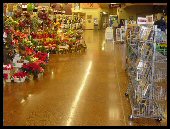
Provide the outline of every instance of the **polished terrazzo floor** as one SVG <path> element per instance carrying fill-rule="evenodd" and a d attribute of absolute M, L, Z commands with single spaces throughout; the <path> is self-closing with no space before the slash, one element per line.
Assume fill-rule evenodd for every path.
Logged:
<path fill-rule="evenodd" d="M 4 87 L 4 125 L 14 126 L 12 125 L 30 126 L 28 125 L 37 126 L 47 126 L 45 125 L 60 126 L 72 125 L 79 126 L 88 125 L 97 126 L 144 126 L 157 125 L 155 126 L 167 125 L 166 119 L 160 123 L 151 119 L 137 119 L 130 121 L 127 119 L 131 112 L 130 106 L 128 98 L 124 95 L 127 89 L 128 81 L 125 69 L 125 56 L 126 50 L 124 44 L 119 44 L 111 42 L 106 42 L 104 39 L 104 32 L 100 31 L 86 30 L 84 34 L 85 40 L 88 47 L 87 51 L 84 53 L 57 55 L 50 55 L 50 60 L 45 74 L 40 79 L 19 84 L 13 83 L 12 84 L 6 83 Z"/>

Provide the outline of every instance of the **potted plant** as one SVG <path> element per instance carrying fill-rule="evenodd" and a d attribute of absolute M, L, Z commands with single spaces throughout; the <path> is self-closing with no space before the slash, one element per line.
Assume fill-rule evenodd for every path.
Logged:
<path fill-rule="evenodd" d="M 12 76 L 14 80 L 14 82 L 24 82 L 26 78 L 27 74 L 26 72 L 18 72 L 16 73 Z"/>
<path fill-rule="evenodd" d="M 38 74 L 44 72 L 44 70 L 40 65 L 35 62 L 27 64 L 25 64 L 23 66 L 23 70 L 25 71 L 35 78 L 38 78 Z"/>

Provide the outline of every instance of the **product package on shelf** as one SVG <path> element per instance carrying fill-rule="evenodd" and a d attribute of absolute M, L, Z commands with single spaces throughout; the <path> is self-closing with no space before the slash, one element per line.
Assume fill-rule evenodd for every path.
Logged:
<path fill-rule="evenodd" d="M 137 66 L 137 81 L 139 81 L 141 79 L 142 75 L 142 71 L 144 67 L 144 63 L 141 59 Z"/>
<path fill-rule="evenodd" d="M 121 41 L 122 43 L 125 39 L 125 27 L 123 25 L 121 28 L 117 28 L 116 31 L 116 41 Z"/>
<path fill-rule="evenodd" d="M 117 28 L 116 31 L 116 41 L 121 41 L 121 35 L 120 28 Z"/>
<path fill-rule="evenodd" d="M 166 56 L 167 54 L 167 34 L 159 29 L 156 28 L 155 30 L 156 32 L 154 40 L 155 40 L 156 44 L 156 50 L 160 53 Z"/>

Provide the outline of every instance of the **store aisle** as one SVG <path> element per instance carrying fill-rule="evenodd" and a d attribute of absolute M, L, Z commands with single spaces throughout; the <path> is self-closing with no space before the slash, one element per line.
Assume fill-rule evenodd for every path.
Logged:
<path fill-rule="evenodd" d="M 125 44 L 118 44 L 110 42 L 105 42 L 104 37 L 104 32 L 100 31 L 86 30 L 84 36 L 88 48 L 86 53 L 82 53 L 61 55 L 50 55 L 50 59 L 47 70 L 44 76 L 38 80 L 17 84 L 6 84 L 4 88 L 4 125 L 53 125 L 51 126 L 60 125 L 105 125 L 114 126 L 153 125 L 166 125 L 166 122 L 159 123 L 154 120 L 147 119 L 139 119 L 131 122 L 127 119 L 130 112 L 130 105 L 128 99 L 124 95 L 128 84 L 128 80 L 125 71 Z"/>

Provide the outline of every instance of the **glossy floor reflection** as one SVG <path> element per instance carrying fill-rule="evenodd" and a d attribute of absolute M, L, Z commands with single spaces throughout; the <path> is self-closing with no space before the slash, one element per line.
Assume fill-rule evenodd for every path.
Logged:
<path fill-rule="evenodd" d="M 4 125 L 32 125 L 41 126 L 50 125 L 54 126 L 63 125 L 91 125 L 106 126 L 104 125 L 113 126 L 134 126 L 157 125 L 157 126 L 166 125 L 166 120 L 159 123 L 154 120 L 138 119 L 129 122 L 128 117 L 131 111 L 129 101 L 124 95 L 127 89 L 128 81 L 125 69 L 125 45 L 111 42 L 106 42 L 104 39 L 104 32 L 100 31 L 87 30 L 84 35 L 86 43 L 88 47 L 87 51 L 84 53 L 80 53 L 68 55 L 50 55 L 50 60 L 45 75 L 38 80 L 18 84 L 14 83 L 10 84 L 5 83 L 4 90 Z"/>

